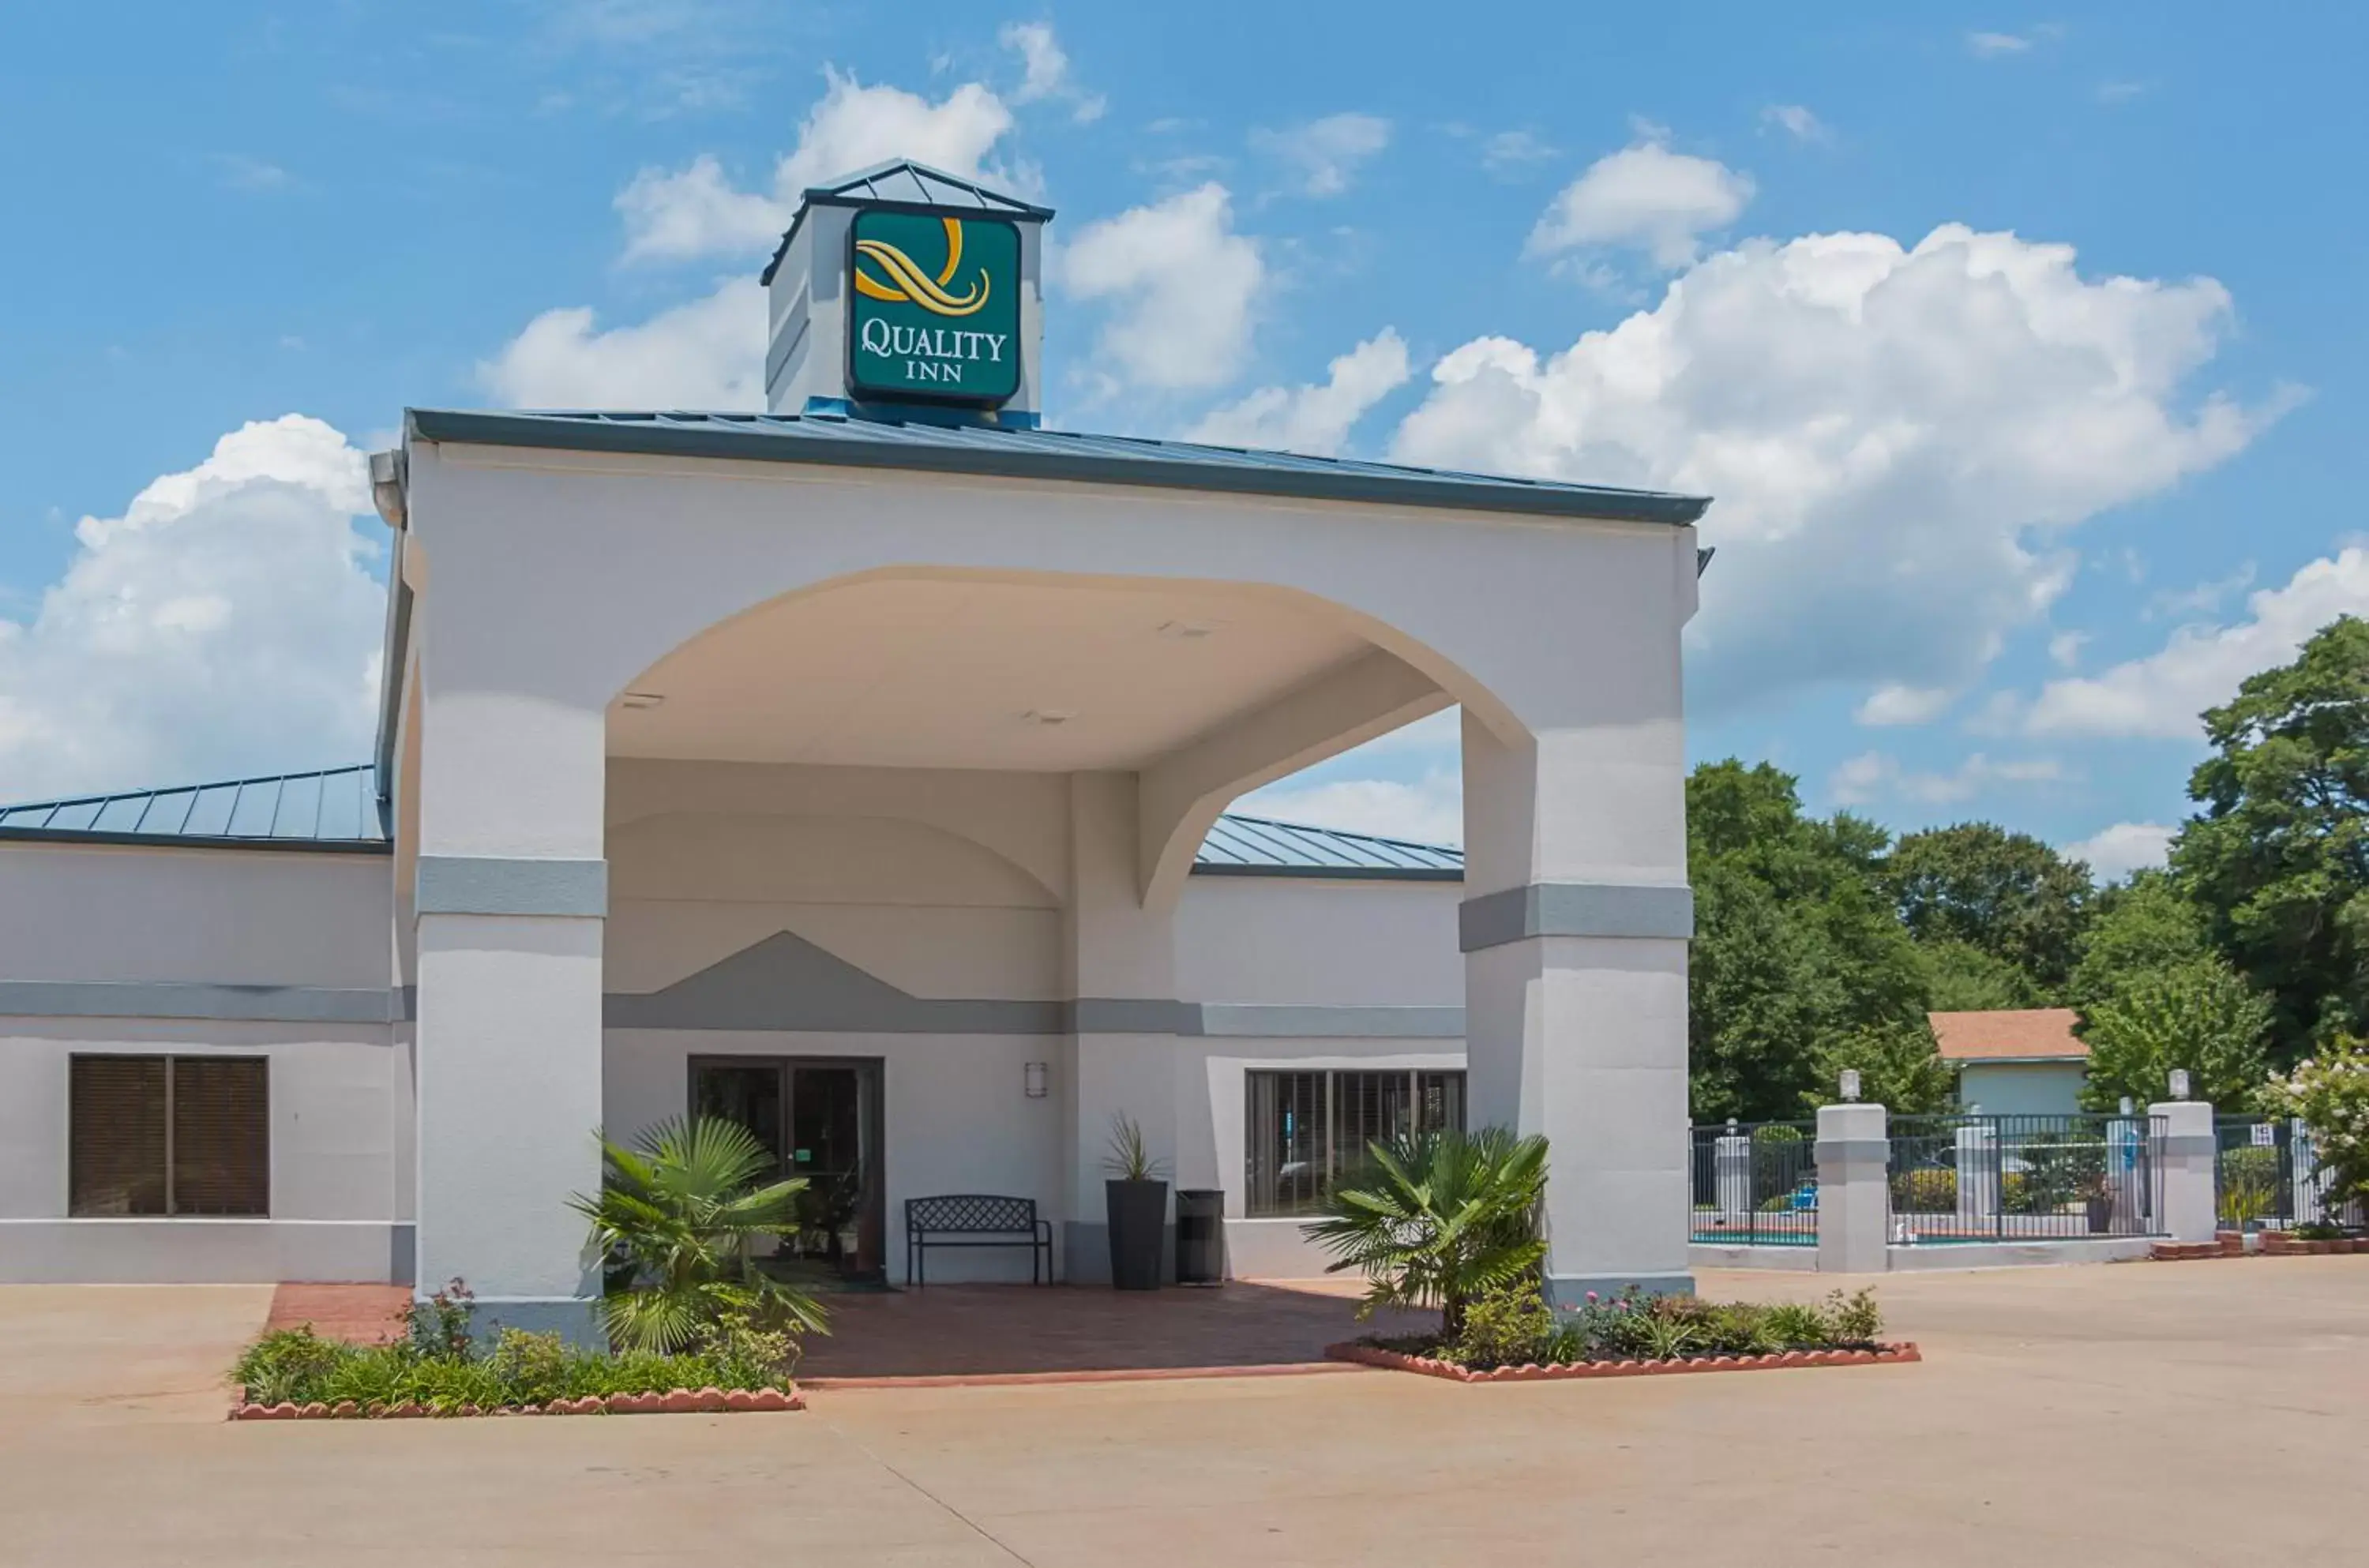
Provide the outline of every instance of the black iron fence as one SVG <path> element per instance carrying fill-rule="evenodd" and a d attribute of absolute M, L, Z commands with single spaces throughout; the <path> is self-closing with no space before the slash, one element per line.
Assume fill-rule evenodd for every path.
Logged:
<path fill-rule="evenodd" d="M 1692 1129 L 1692 1239 L 1695 1242 L 1764 1245 L 1814 1245 L 1817 1238 L 1817 1195 L 1814 1122 L 1730 1123 Z"/>
<path fill-rule="evenodd" d="M 2215 1212 L 2222 1230 L 2284 1230 L 2297 1222 L 2297 1162 L 2302 1161 L 2304 1181 L 2309 1184 L 2312 1162 L 2306 1137 L 2299 1146 L 2295 1123 L 2284 1119 L 2245 1116 L 2219 1116 L 2215 1123 Z"/>
<path fill-rule="evenodd" d="M 1892 1241 L 1897 1244 L 1934 1244 L 2143 1236 L 2161 1233 L 2164 1121 L 2145 1116 L 1954 1116 L 1894 1117 L 1890 1121 L 1889 1190 Z"/>

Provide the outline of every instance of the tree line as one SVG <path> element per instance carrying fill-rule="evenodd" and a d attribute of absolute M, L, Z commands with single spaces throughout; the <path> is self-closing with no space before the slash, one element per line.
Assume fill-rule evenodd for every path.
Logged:
<path fill-rule="evenodd" d="M 1832 1099 L 1842 1069 L 1861 1072 L 1864 1097 L 1906 1114 L 1948 1109 L 1955 1089 L 1926 1020 L 1928 1012 L 2070 1006 L 2091 1052 L 2085 1104 L 2097 1110 L 2163 1098 L 2170 1068 L 2188 1070 L 2195 1095 L 2228 1111 L 2252 1108 L 2271 1076 L 2369 1031 L 2369 622 L 2347 615 L 2320 629 L 2293 662 L 2249 677 L 2231 702 L 2202 715 L 2211 752 L 2188 781 L 2195 810 L 2173 838 L 2166 866 L 2100 887 L 2086 864 L 2030 836 L 1978 820 L 1894 837 L 1848 810 L 1822 818 L 1802 811 L 1795 778 L 1771 766 L 1729 760 L 1698 765 L 1688 781 L 1689 864 L 1698 920 L 1690 969 L 1690 1098 L 1695 1120 L 1794 1118 Z"/>

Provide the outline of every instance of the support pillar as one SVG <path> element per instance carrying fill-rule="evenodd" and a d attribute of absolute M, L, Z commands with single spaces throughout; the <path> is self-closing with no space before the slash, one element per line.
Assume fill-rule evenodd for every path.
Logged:
<path fill-rule="evenodd" d="M 1065 1173 L 1067 1207 L 1059 1276 L 1072 1283 L 1106 1284 L 1110 1278 L 1104 1163 L 1116 1117 L 1135 1121 L 1174 1189 L 1178 1147 L 1176 1037 L 1184 1010 L 1175 996 L 1173 920 L 1167 911 L 1145 907 L 1139 873 L 1138 783 L 1133 773 L 1079 773 L 1070 778 L 1070 886 L 1066 915 L 1066 978 L 1074 1014 L 1066 1083 Z M 1173 1247 L 1164 1243 L 1162 1256 L 1173 1270 Z"/>
<path fill-rule="evenodd" d="M 1820 1272 L 1860 1274 L 1884 1272 L 1888 1266 L 1888 1112 L 1881 1104 L 1844 1104 L 1823 1106 L 1817 1112 L 1816 1160 L 1818 1208 L 1817 1262 Z"/>
<path fill-rule="evenodd" d="M 2173 1242 L 2212 1242 L 2217 1229 L 2215 1182 L 2216 1140 L 2214 1107 L 2192 1100 L 2151 1104 L 2147 1114 L 2164 1128 L 2157 1154 L 2163 1231 Z"/>
<path fill-rule="evenodd" d="M 1548 1294 L 1555 1306 L 1574 1308 L 1589 1290 L 1688 1291 L 1689 1141 L 1687 1070 L 1687 943 L 1692 929 L 1691 895 L 1684 881 L 1683 762 L 1676 724 L 1548 732 L 1516 745 L 1505 743 L 1467 712 L 1464 727 L 1467 898 L 1459 918 L 1466 974 L 1470 1125 L 1545 1135 L 1550 1144 L 1546 1215 Z"/>

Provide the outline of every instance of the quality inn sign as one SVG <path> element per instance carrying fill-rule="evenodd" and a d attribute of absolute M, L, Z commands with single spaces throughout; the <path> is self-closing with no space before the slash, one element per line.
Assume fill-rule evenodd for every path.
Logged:
<path fill-rule="evenodd" d="M 998 406 L 1019 390 L 1020 240 L 1010 222 L 869 209 L 856 214 L 851 229 L 850 386 L 855 395 Z"/>

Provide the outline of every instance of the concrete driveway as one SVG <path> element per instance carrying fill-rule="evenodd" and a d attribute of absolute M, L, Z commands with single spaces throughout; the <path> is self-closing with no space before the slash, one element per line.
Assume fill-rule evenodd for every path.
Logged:
<path fill-rule="evenodd" d="M 818 1391 L 805 1414 L 414 1423 L 224 1424 L 218 1371 L 268 1310 L 269 1291 L 215 1288 L 0 1289 L 0 1563 L 551 1563 L 1242 1564 L 1533 1562 L 1929 1565 L 2337 1563 L 2369 1556 L 2369 1514 L 2357 1500 L 2360 1454 L 2369 1451 L 2369 1260 L 2356 1256 L 1894 1276 L 1880 1286 L 1896 1330 L 1925 1344 L 1922 1366 L 1474 1388 L 1386 1372 L 1056 1386 Z M 1816 1282 L 1764 1274 L 1706 1278 L 1712 1295 L 1802 1294 Z"/>

